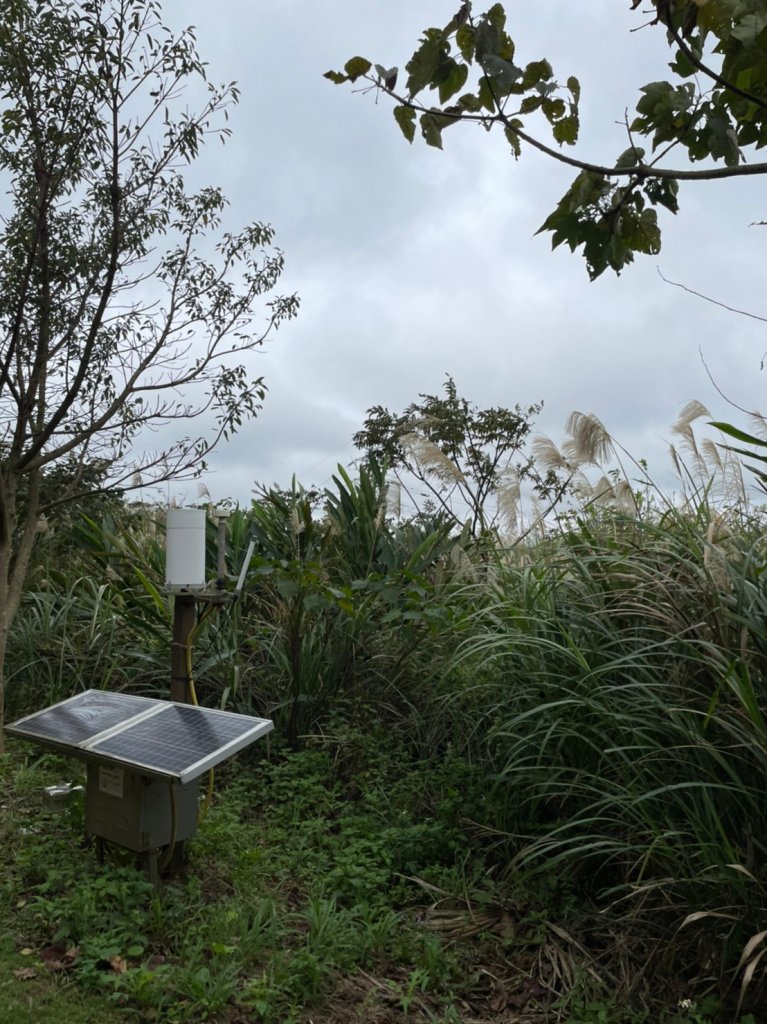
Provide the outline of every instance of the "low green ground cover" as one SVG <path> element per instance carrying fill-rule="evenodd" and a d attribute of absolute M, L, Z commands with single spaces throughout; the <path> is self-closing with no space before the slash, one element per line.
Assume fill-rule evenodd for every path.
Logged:
<path fill-rule="evenodd" d="M 0 1010 L 4 1020 L 18 1024 L 112 1024 L 123 1019 L 118 1010 L 103 996 L 83 992 L 42 971 L 37 967 L 31 967 L 29 957 L 21 956 L 15 949 L 13 943 L 6 939 L 0 946 Z"/>
<path fill-rule="evenodd" d="M 231 1024 L 262 1021 L 365 1022 L 555 1021 L 577 1024 L 657 1024 L 644 1010 L 616 1005 L 609 929 L 598 930 L 573 888 L 554 873 L 528 886 L 507 876 L 489 844 L 469 841 L 465 819 L 487 809 L 483 781 L 477 770 L 459 757 L 417 762 L 374 730 L 327 736 L 300 753 L 272 752 L 272 760 L 241 760 L 223 772 L 215 801 L 190 846 L 188 871 L 155 892 L 142 875 L 118 856 L 99 869 L 94 850 L 84 842 L 81 811 L 75 806 L 64 813 L 42 807 L 42 785 L 70 777 L 79 767 L 51 756 L 35 756 L 14 744 L 1 766 L 4 804 L 0 839 L 7 854 L 0 878 L 0 918 L 5 938 L 0 949 L 0 998 L 8 1020 L 81 1024 L 122 1019 L 169 1024 L 210 1021 Z M 708 1024 L 715 1007 L 686 1006 L 674 998 L 664 1021 Z"/>

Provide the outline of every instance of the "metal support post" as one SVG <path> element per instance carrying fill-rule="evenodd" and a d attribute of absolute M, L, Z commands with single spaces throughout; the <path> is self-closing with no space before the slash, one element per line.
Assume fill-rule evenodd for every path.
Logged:
<path fill-rule="evenodd" d="M 174 600 L 173 633 L 171 652 L 171 667 L 170 698 L 174 701 L 184 703 L 190 703 L 189 676 L 187 660 L 187 649 L 191 633 L 195 623 L 195 598 L 187 594 L 176 594 Z"/>
<path fill-rule="evenodd" d="M 189 685 L 190 679 L 187 652 L 190 636 L 195 624 L 196 601 L 194 597 L 187 594 L 176 594 L 174 600 L 173 635 L 171 651 L 171 668 L 170 697 L 173 702 L 190 703 L 190 692 Z M 170 874 L 175 875 L 183 868 L 185 861 L 185 841 L 179 841 L 175 845 L 168 868 Z M 147 862 L 147 869 L 151 881 L 156 885 L 157 861 L 156 856 Z"/>

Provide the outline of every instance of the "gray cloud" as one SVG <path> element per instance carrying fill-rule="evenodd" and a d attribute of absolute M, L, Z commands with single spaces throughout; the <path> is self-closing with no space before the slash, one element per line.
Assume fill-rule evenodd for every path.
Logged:
<path fill-rule="evenodd" d="M 758 366 L 766 345 L 763 326 L 717 309 L 663 283 L 656 272 L 744 308 L 759 311 L 764 229 L 747 226 L 765 213 L 753 181 L 682 188 L 680 216 L 664 218 L 664 251 L 657 260 L 645 259 L 620 277 L 589 283 L 580 257 L 550 250 L 549 238 L 533 235 L 574 174 L 530 152 L 515 164 L 502 141 L 479 130 L 446 132 L 444 154 L 404 142 L 385 103 L 330 85 L 321 74 L 358 51 L 390 63 L 406 59 L 426 23 L 447 21 L 456 3 L 379 0 L 266 4 L 227 0 L 210 5 L 198 1 L 186 7 L 214 79 L 239 79 L 244 97 L 231 119 L 234 136 L 225 149 L 204 153 L 195 176 L 220 183 L 231 198 L 231 226 L 255 218 L 271 220 L 288 262 L 283 288 L 302 293 L 301 317 L 282 330 L 256 365 L 271 387 L 263 414 L 214 456 L 207 484 L 216 498 L 230 495 L 247 502 L 254 481 L 288 483 L 293 472 L 319 483 L 356 454 L 349 440 L 371 404 L 402 408 L 420 392 L 436 392 L 449 372 L 463 393 L 479 404 L 525 404 L 545 399 L 540 428 L 557 438 L 570 410 L 594 411 L 634 454 L 664 464 L 669 426 L 686 400 L 698 396 L 718 417 L 734 416 L 709 382 L 699 348 L 722 390 L 747 407 L 761 404 L 764 383 Z M 583 154 L 609 160 L 625 146 L 624 111 L 636 102 L 635 87 L 665 75 L 668 52 L 657 29 L 628 34 L 639 23 L 625 5 L 606 5 L 600 0 L 508 3 L 513 25 L 522 61 L 548 55 L 561 75 L 577 74 L 583 83 Z"/>

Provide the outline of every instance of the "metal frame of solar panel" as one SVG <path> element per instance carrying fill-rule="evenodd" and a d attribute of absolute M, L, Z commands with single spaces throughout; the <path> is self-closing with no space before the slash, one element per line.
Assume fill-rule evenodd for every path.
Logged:
<path fill-rule="evenodd" d="M 185 784 L 272 730 L 273 724 L 270 720 L 156 699 L 98 690 L 88 690 L 5 726 L 8 733 L 21 739 L 45 745 L 82 759 L 113 763 L 143 774 Z"/>

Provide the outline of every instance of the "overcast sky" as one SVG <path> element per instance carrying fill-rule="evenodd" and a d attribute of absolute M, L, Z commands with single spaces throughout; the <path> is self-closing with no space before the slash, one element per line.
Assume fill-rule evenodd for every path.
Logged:
<path fill-rule="evenodd" d="M 230 497 L 247 504 L 255 483 L 288 485 L 293 473 L 305 484 L 327 484 L 338 462 L 348 465 L 358 455 L 351 440 L 371 405 L 400 410 L 422 392 L 437 393 L 449 372 L 463 395 L 481 406 L 545 403 L 537 428 L 559 441 L 570 411 L 593 412 L 634 456 L 647 459 L 657 478 L 669 477 L 670 426 L 685 403 L 696 397 L 718 418 L 737 419 L 708 380 L 701 353 L 720 388 L 743 407 L 760 408 L 765 383 L 759 364 L 767 347 L 763 323 L 728 313 L 663 283 L 658 273 L 753 313 L 767 314 L 763 290 L 765 229 L 749 225 L 767 216 L 756 179 L 682 187 L 678 217 L 661 215 L 663 250 L 659 257 L 641 257 L 617 279 L 610 271 L 590 284 L 582 258 L 550 247 L 550 237 L 534 233 L 573 179 L 573 172 L 530 150 L 516 163 L 503 140 L 466 126 L 446 132 L 443 152 L 403 140 L 386 101 L 326 82 L 322 74 L 358 53 L 387 66 L 405 65 L 424 27 L 449 21 L 458 0 L 278 0 L 194 0 L 184 5 L 184 18 L 197 27 L 199 47 L 214 80 L 238 80 L 243 96 L 230 121 L 234 134 L 224 150 L 217 143 L 203 152 L 194 173 L 204 182 L 220 184 L 231 200 L 230 227 L 255 219 L 271 222 L 288 263 L 281 290 L 301 293 L 300 317 L 282 328 L 254 363 L 270 387 L 263 413 L 214 455 L 204 482 L 214 501 Z M 559 81 L 575 73 L 583 88 L 580 157 L 610 161 L 628 145 L 620 122 L 636 103 L 638 86 L 667 76 L 669 52 L 657 27 L 631 32 L 651 17 L 630 10 L 630 0 L 508 0 L 509 30 L 517 45 L 517 64 L 547 56 Z M 195 484 L 178 484 L 168 492 L 182 500 L 196 498 Z"/>

